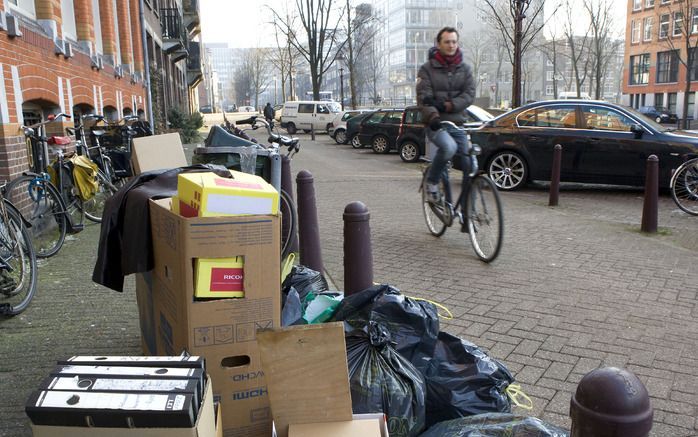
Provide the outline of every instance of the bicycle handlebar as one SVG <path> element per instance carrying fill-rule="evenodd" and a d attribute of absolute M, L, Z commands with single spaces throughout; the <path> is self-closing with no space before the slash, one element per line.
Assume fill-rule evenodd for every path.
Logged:
<path fill-rule="evenodd" d="M 72 117 L 69 115 L 64 113 L 61 113 L 54 115 L 53 118 L 49 118 L 48 120 L 37 123 L 33 125 L 27 126 L 22 126 L 22 129 L 27 130 L 27 129 L 31 129 L 32 130 L 58 120 L 63 117 L 70 119 Z"/>

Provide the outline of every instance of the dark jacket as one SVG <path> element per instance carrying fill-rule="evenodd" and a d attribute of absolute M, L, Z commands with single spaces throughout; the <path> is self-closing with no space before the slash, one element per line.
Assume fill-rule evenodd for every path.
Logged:
<path fill-rule="evenodd" d="M 422 111 L 422 118 L 426 124 L 438 115 L 444 121 L 451 121 L 458 125 L 464 124 L 467 120 L 463 113 L 466 108 L 472 104 L 475 94 L 475 84 L 471 69 L 468 65 L 462 62 L 451 71 L 447 67 L 432 57 L 438 49 L 434 47 L 430 50 L 429 59 L 419 70 L 417 84 L 417 102 Z M 450 112 L 440 112 L 436 107 L 424 104 L 425 99 L 429 101 L 450 101 L 453 107 Z"/>
<path fill-rule="evenodd" d="M 266 120 L 267 119 L 273 119 L 275 115 L 275 111 L 271 105 L 269 104 L 268 104 L 264 107 L 263 114 Z"/>

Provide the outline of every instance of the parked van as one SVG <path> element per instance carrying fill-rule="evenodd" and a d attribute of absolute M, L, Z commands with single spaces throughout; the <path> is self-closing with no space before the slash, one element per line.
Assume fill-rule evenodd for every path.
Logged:
<path fill-rule="evenodd" d="M 575 99 L 587 100 L 591 100 L 591 98 L 588 93 L 582 92 L 581 92 L 579 97 L 577 96 L 577 92 L 575 91 L 573 92 L 560 92 L 558 96 L 558 99 L 562 100 Z"/>
<path fill-rule="evenodd" d="M 340 104 L 336 102 L 316 101 L 290 101 L 284 103 L 281 118 L 281 127 L 287 129 L 289 134 L 294 134 L 300 129 L 309 132 L 311 128 L 317 131 L 327 131 L 331 128 L 333 119 L 341 110 Z"/>

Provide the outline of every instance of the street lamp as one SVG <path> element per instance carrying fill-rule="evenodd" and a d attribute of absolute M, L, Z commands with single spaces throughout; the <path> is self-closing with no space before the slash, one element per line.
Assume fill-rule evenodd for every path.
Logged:
<path fill-rule="evenodd" d="M 344 93 L 343 80 L 343 76 L 344 68 L 340 66 L 339 70 L 340 74 L 340 89 L 341 109 L 344 110 Z"/>
<path fill-rule="evenodd" d="M 531 0 L 509 0 L 515 3 L 515 11 L 514 20 L 515 24 L 514 41 L 514 59 L 512 83 L 512 107 L 516 108 L 521 105 L 521 66 L 522 44 L 523 35 L 522 24 L 524 18 L 526 18 L 525 13 L 530 4 Z"/>
<path fill-rule="evenodd" d="M 418 68 L 419 66 L 417 56 L 418 56 L 417 47 L 417 38 L 419 37 L 420 33 L 421 32 L 416 32 L 414 36 L 414 47 L 415 67 L 415 83 L 417 80 L 418 72 Z"/>

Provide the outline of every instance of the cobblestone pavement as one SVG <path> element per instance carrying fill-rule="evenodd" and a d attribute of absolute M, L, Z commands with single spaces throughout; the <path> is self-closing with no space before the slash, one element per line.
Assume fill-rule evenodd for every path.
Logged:
<path fill-rule="evenodd" d="M 417 194 L 421 164 L 403 164 L 395 154 L 381 155 L 337 145 L 322 135 L 314 143 L 304 134 L 302 151 L 293 161 L 294 174 L 304 168 L 314 175 L 324 263 L 331 280 L 341 289 L 343 282 L 342 210 L 350 202 L 360 200 L 370 209 L 375 281 L 394 285 L 406 294 L 428 298 L 449 307 L 455 319 L 442 321 L 443 329 L 475 343 L 506 364 L 535 403 L 531 414 L 568 428 L 569 399 L 582 375 L 601 365 L 622 366 L 636 373 L 649 389 L 656 414 L 652 436 L 698 436 L 698 329 L 696 300 L 698 289 L 698 219 L 680 212 L 665 195 L 660 200 L 659 234 L 650 236 L 639 233 L 643 191 L 635 189 L 564 186 L 557 209 L 547 207 L 547 188 L 540 184 L 516 193 L 503 193 L 506 225 L 503 251 L 494 263 L 487 265 L 478 261 L 464 235 L 453 228 L 438 240 L 427 233 Z M 23 408 L 26 398 L 59 359 L 76 354 L 141 354 L 133 281 L 128 279 L 125 293 L 109 291 L 90 282 L 99 229 L 94 224 L 68 242 L 58 256 L 41 263 L 39 291 L 29 310 L 17 317 L 0 321 L 0 436 L 30 435 Z"/>

